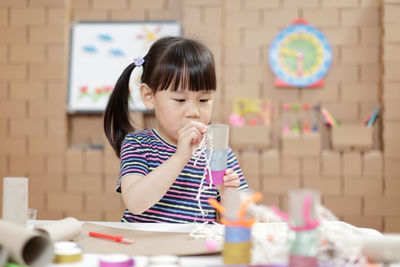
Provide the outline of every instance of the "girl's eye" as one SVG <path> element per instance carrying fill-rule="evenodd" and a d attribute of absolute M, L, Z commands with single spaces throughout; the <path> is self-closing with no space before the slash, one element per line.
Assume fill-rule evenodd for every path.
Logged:
<path fill-rule="evenodd" d="M 185 99 L 173 99 L 177 102 L 185 102 Z"/>
<path fill-rule="evenodd" d="M 208 102 L 210 100 L 208 99 L 201 99 L 198 101 L 203 102 Z"/>

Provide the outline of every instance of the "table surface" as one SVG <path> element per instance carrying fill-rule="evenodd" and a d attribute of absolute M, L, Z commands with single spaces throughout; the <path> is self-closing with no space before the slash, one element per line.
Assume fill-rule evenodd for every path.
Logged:
<path fill-rule="evenodd" d="M 105 226 L 143 231 L 169 232 L 180 233 L 189 233 L 196 228 L 196 224 L 173 224 L 137 223 L 108 222 L 91 221 L 90 223 L 93 223 Z M 203 255 L 199 256 L 185 256 L 179 257 L 179 266 L 182 267 L 188 266 L 192 267 L 201 266 L 216 266 L 223 265 L 223 260 L 221 255 Z M 48 267 L 98 267 L 101 254 L 97 254 L 85 253 L 81 262 L 70 264 L 52 264 Z M 133 255 L 135 262 L 135 267 L 147 266 L 150 258 L 146 256 L 137 256 Z M 28 223 L 31 227 L 51 222 L 53 221 L 39 220 L 34 221 L 28 221 Z M 366 228 L 358 228 L 367 232 L 374 233 L 379 233 L 375 230 Z M 383 265 L 387 267 L 400 267 L 400 263 L 395 263 L 397 264 Z"/>
<path fill-rule="evenodd" d="M 189 233 L 196 228 L 196 224 L 170 224 L 164 223 L 160 224 L 150 223 L 134 223 L 112 222 L 106 222 L 93 221 L 89 222 L 105 226 L 143 231 L 169 232 L 182 233 Z M 192 266 L 194 267 L 199 266 L 214 266 L 223 265 L 223 258 L 219 255 L 204 255 L 200 256 L 185 256 L 179 257 L 179 267 Z M 70 264 L 52 264 L 48 267 L 98 267 L 101 254 L 97 254 L 85 253 L 81 262 Z M 135 267 L 143 267 L 148 265 L 149 260 L 149 256 L 133 256 L 135 263 Z M 53 221 L 39 220 L 34 221 L 28 221 L 28 225 L 35 225 L 35 226 L 48 223 Z"/>

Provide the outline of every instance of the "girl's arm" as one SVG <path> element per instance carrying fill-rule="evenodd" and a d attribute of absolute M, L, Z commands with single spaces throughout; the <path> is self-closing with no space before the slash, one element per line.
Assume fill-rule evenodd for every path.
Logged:
<path fill-rule="evenodd" d="M 198 146 L 202 138 L 202 134 L 206 128 L 204 124 L 195 121 L 191 121 L 179 130 L 177 151 L 167 160 L 145 176 L 131 174 L 124 177 L 121 182 L 121 189 L 124 202 L 128 210 L 134 214 L 138 214 L 142 213 L 154 205 L 161 199 L 171 186 L 191 157 L 194 149 Z"/>
<path fill-rule="evenodd" d="M 169 159 L 145 176 L 134 175 L 134 174 L 125 176 L 121 183 L 121 189 L 124 202 L 127 209 L 134 214 L 138 214 L 142 213 L 151 207 L 160 200 L 170 187 L 178 176 L 185 165 L 180 159 L 173 155 Z"/>

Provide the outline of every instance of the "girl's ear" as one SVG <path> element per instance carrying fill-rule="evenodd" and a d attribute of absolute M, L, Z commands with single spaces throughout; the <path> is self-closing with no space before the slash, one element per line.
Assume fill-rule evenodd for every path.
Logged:
<path fill-rule="evenodd" d="M 140 86 L 140 91 L 142 99 L 143 102 L 147 109 L 153 109 L 154 107 L 154 96 L 151 89 L 146 83 L 142 83 Z"/>

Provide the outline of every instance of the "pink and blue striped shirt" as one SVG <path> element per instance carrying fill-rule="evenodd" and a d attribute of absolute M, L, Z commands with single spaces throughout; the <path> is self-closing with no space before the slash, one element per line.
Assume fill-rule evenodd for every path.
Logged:
<path fill-rule="evenodd" d="M 201 203 L 201 207 L 204 212 L 204 217 L 202 214 L 196 198 L 205 169 L 205 159 L 198 160 L 194 166 L 194 160 L 192 157 L 166 193 L 156 204 L 141 214 L 133 214 L 126 209 L 121 221 L 130 222 L 153 222 L 176 223 L 211 222 L 216 221 L 216 211 L 208 202 L 209 197 L 219 199 L 218 191 L 215 186 L 203 192 L 200 197 Z M 120 181 L 125 178 L 129 179 L 129 174 L 133 174 L 141 176 L 145 176 L 164 162 L 175 153 L 176 147 L 166 141 L 154 130 L 142 130 L 130 133 L 126 136 L 121 148 L 121 158 L 120 173 L 116 192 L 121 193 Z M 227 167 L 232 169 L 239 174 L 240 184 L 238 190 L 246 189 L 248 188 L 242 172 L 233 151 L 229 149 L 227 160 Z M 208 186 L 205 180 L 203 186 Z"/>

